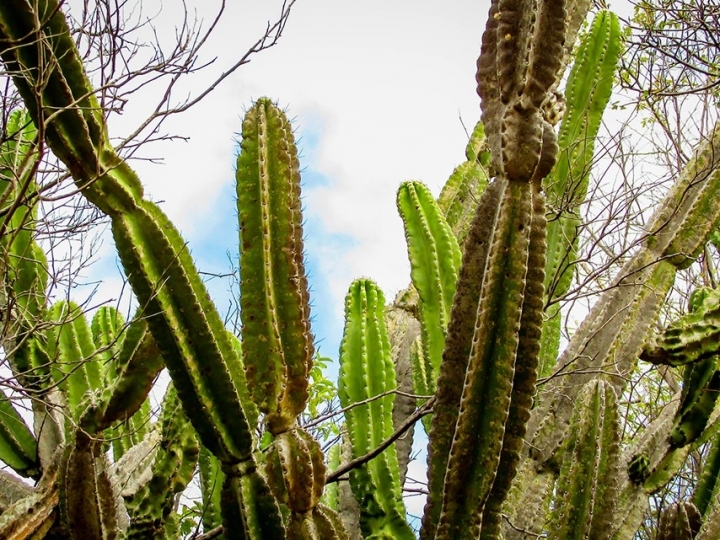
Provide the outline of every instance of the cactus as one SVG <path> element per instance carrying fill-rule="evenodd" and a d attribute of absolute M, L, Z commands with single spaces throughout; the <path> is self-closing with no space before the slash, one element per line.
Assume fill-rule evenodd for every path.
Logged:
<path fill-rule="evenodd" d="M 177 538 L 177 531 L 173 530 L 174 523 L 167 518 L 173 513 L 176 496 L 184 490 L 192 479 L 199 452 L 196 435 L 183 411 L 177 398 L 177 394 L 172 385 L 167 390 L 163 403 L 163 410 L 156 428 L 160 433 L 160 441 L 154 449 L 154 457 L 150 466 L 152 477 L 133 493 L 123 494 L 126 500 L 126 507 L 130 516 L 130 522 L 125 538 Z"/>
<path fill-rule="evenodd" d="M 698 310 L 673 327 L 680 339 L 655 338 L 649 348 L 644 343 L 678 270 L 689 266 L 720 223 L 719 127 L 702 146 L 658 208 L 643 240 L 556 362 L 556 330 L 543 321 L 545 305 L 564 293 L 576 247 L 568 234 L 586 190 L 586 175 L 619 41 L 615 17 L 601 12 L 581 45 L 566 91 L 568 108 L 557 145 L 555 91 L 589 2 L 497 0 L 491 6 L 477 73 L 483 120 L 468 148 L 468 159 L 435 203 L 420 183 L 404 183 L 397 198 L 405 224 L 422 329 L 420 338 L 403 344 L 418 359 L 417 388 L 436 393 L 424 406 L 433 410 L 429 440 L 429 487 L 420 538 L 511 538 L 520 529 L 556 537 L 582 536 L 626 538 L 635 533 L 649 494 L 670 482 L 691 450 L 711 438 L 718 422 L 710 390 L 717 387 L 712 341 L 713 313 L 708 294 Z M 68 300 L 46 307 L 44 256 L 31 238 L 35 209 L 23 193 L 34 180 L 32 163 L 38 159 L 32 127 L 19 113 L 10 123 L 18 135 L 0 148 L 4 229 L 15 233 L 2 237 L 4 292 L 20 306 L 2 340 L 21 388 L 46 402 L 35 411 L 47 420 L 54 403 L 66 416 L 51 434 L 26 428 L 10 399 L 0 399 L 0 458 L 23 474 L 41 478 L 37 488 L 19 489 L 0 517 L 0 534 L 39 538 L 178 537 L 177 497 L 190 480 L 199 454 L 206 527 L 228 538 L 349 538 L 339 518 L 336 493 L 323 493 L 328 475 L 321 447 L 297 422 L 307 403 L 314 347 L 303 255 L 299 165 L 290 122 L 268 98 L 258 100 L 245 117 L 236 173 L 241 256 L 241 340 L 227 331 L 177 230 L 159 208 L 145 198 L 138 176 L 110 145 L 103 113 L 89 83 L 57 0 L 9 0 L 0 4 L 0 56 L 49 148 L 65 163 L 82 195 L 109 217 L 116 247 L 141 311 L 126 325 L 114 310 L 101 309 L 89 325 L 81 309 Z M 392 441 L 395 380 L 384 295 L 370 280 L 357 280 L 348 293 L 340 388 L 354 458 L 350 474 L 365 537 L 414 538 L 401 498 L 401 470 Z M 672 356 L 670 363 L 687 364 L 684 390 L 619 456 L 616 395 L 621 394 L 642 350 L 647 357 Z M 159 421 L 152 426 L 146 396 L 163 364 L 173 380 Z M 570 216 L 550 228 L 550 254 L 547 260 L 544 184 L 553 202 L 569 199 Z M 707 538 L 716 526 L 715 466 L 709 467 L 702 491 Z M 536 380 L 542 345 L 543 364 L 555 373 L 537 393 Z M 665 530 L 688 529 L 669 513 L 660 526 Z M 474 214 L 467 203 L 482 191 Z M 106 450 L 113 437 L 113 464 Z"/>
<path fill-rule="evenodd" d="M 566 108 L 558 137 L 560 151 L 556 165 L 544 183 L 550 211 L 548 227 L 548 243 L 545 284 L 547 306 L 541 345 L 540 376 L 548 376 L 559 351 L 561 320 L 560 307 L 556 300 L 566 294 L 571 286 L 578 239 L 577 229 L 580 225 L 579 208 L 586 198 L 589 176 L 594 154 L 594 148 L 603 113 L 610 99 L 614 75 L 621 51 L 621 33 L 617 16 L 609 11 L 601 11 L 595 16 L 591 28 L 582 38 L 565 89 Z"/>
<path fill-rule="evenodd" d="M 692 540 L 697 533 L 701 525 L 699 512 L 691 502 L 680 502 L 670 505 L 663 513 L 659 525 L 656 538 L 659 540 Z"/>
<path fill-rule="evenodd" d="M 588 383 L 581 392 L 571 419 L 570 430 L 563 449 L 564 458 L 557 484 L 555 502 L 556 508 L 549 527 L 548 538 L 555 539 L 588 538 L 604 538 L 611 525 L 618 488 L 619 449 L 620 431 L 617 401 L 613 388 L 603 380 L 595 380 Z"/>
<path fill-rule="evenodd" d="M 461 259 L 460 248 L 438 205 L 427 187 L 418 182 L 405 182 L 400 186 L 397 196 L 397 205 L 404 223 L 410 261 L 413 284 L 419 295 L 419 317 L 421 324 L 421 336 L 422 350 L 415 356 L 423 360 L 415 363 L 414 373 L 421 374 L 415 386 L 416 393 L 422 395 L 434 394 L 445 341 L 445 337 Z"/>
<path fill-rule="evenodd" d="M 395 373 L 390 354 L 390 346 L 384 322 L 384 295 L 372 281 L 360 279 L 352 284 L 346 298 L 346 321 L 340 359 L 341 366 L 339 392 L 341 403 L 345 408 L 355 403 L 361 404 L 346 411 L 345 416 L 354 459 L 360 457 L 379 445 L 392 434 L 392 417 L 393 395 L 389 394 L 395 387 Z M 351 483 L 356 499 L 361 502 L 360 524 L 364 535 L 376 538 L 415 538 L 414 534 L 405 520 L 405 510 L 401 498 L 401 490 L 397 457 L 393 445 L 370 463 L 352 472 Z"/>

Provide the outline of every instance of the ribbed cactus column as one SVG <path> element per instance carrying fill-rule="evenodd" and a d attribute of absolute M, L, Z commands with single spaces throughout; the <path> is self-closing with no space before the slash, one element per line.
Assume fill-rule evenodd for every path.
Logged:
<path fill-rule="evenodd" d="M 549 208 L 548 243 L 545 284 L 547 309 L 541 346 L 540 375 L 547 376 L 554 366 L 559 349 L 562 317 L 557 299 L 566 294 L 570 288 L 574 272 L 579 229 L 582 222 L 579 212 L 580 207 L 586 198 L 596 139 L 603 114 L 611 95 L 617 63 L 622 49 L 621 32 L 618 17 L 605 9 L 596 15 L 588 32 L 584 35 L 574 56 L 574 62 L 565 87 L 566 106 L 558 137 L 559 151 L 557 163 L 544 182 Z"/>
<path fill-rule="evenodd" d="M 346 321 L 340 355 L 341 365 L 339 391 L 342 407 L 352 407 L 345 412 L 348 434 L 352 447 L 353 458 L 361 457 L 376 448 L 392 434 L 392 412 L 394 397 L 390 392 L 396 387 L 395 372 L 391 359 L 390 346 L 384 320 L 384 296 L 378 287 L 370 280 L 360 279 L 352 283 L 346 297 L 345 307 Z M 393 444 L 382 453 L 369 462 L 351 472 L 350 480 L 355 498 L 360 502 L 360 523 L 364 536 L 374 538 L 413 539 L 415 535 L 405 520 L 405 510 L 402 497 L 397 458 Z"/>
<path fill-rule="evenodd" d="M 468 234 L 441 368 L 429 447 L 429 494 L 420 538 L 498 538 L 501 506 L 515 473 L 534 391 L 540 335 L 545 258 L 545 205 L 539 182 L 553 167 L 557 151 L 556 135 L 542 113 L 550 88 L 555 84 L 562 61 L 566 16 L 563 2 L 493 1 L 478 64 L 478 86 L 495 181 L 486 188 Z"/>
<path fill-rule="evenodd" d="M 248 380 L 254 401 L 265 418 L 268 429 L 275 438 L 267 456 L 267 479 L 276 498 L 291 510 L 287 533 L 289 539 L 342 538 L 345 533 L 336 514 L 319 503 L 325 483 L 325 468 L 323 455 L 318 443 L 296 424 L 297 417 L 305 408 L 308 398 L 308 378 L 314 355 L 313 336 L 310 329 L 309 291 L 304 266 L 299 164 L 291 125 L 283 112 L 267 98 L 261 98 L 247 112 L 243 122 L 241 149 L 237 162 L 236 183 L 240 241 L 242 344 Z"/>
<path fill-rule="evenodd" d="M 579 396 L 571 421 L 569 434 L 565 445 L 562 466 L 556 488 L 555 506 L 548 529 L 548 539 L 565 540 L 591 538 L 598 539 L 606 538 L 614 518 L 614 506 L 618 496 L 620 429 L 617 400 L 613 387 L 601 379 L 589 382 Z"/>
<path fill-rule="evenodd" d="M 697 509 L 691 502 L 683 501 L 671 505 L 665 509 L 661 517 L 658 527 L 656 540 L 692 540 L 700 529 L 701 523 L 701 517 Z"/>
<path fill-rule="evenodd" d="M 37 202 L 28 204 L 22 202 L 26 195 L 37 188 L 35 178 L 36 167 L 40 158 L 39 149 L 33 142 L 37 132 L 27 111 L 17 110 L 10 115 L 6 127 L 8 138 L 0 148 L 0 199 L 3 209 L 9 211 L 0 221 L 0 248 L 3 254 L 0 271 L 1 287 L 0 297 L 8 298 L 15 307 L 13 311 L 14 318 L 4 338 L 4 349 L 9 358 L 11 366 L 21 383 L 37 391 L 50 385 L 48 359 L 40 343 L 39 336 L 33 331 L 35 326 L 44 316 L 46 310 L 47 260 L 44 252 L 34 239 L 37 214 Z"/>
<path fill-rule="evenodd" d="M 397 192 L 397 205 L 404 224 L 413 284 L 419 295 L 419 313 L 422 349 L 415 357 L 423 360 L 414 363 L 413 374 L 416 382 L 415 393 L 422 395 L 432 395 L 436 389 L 436 382 L 445 345 L 445 339 L 461 258 L 460 247 L 438 204 L 426 186 L 418 182 L 404 182 Z"/>
<path fill-rule="evenodd" d="M 299 164 L 291 126 L 284 114 L 268 98 L 262 98 L 246 113 L 243 125 L 241 148 L 237 165 L 237 202 L 240 233 L 241 305 L 243 350 L 248 357 L 263 360 L 246 364 L 246 368 L 253 398 L 261 412 L 265 414 L 268 427 L 273 434 L 279 434 L 290 428 L 304 408 L 308 397 L 308 376 L 313 360 L 314 348 L 309 319 L 309 296 L 303 260 Z"/>

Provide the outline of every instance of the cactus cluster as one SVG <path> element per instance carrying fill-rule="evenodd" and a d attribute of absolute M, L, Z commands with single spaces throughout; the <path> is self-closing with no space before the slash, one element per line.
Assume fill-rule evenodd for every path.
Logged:
<path fill-rule="evenodd" d="M 556 92 L 590 2 L 579 0 L 493 0 L 476 68 L 483 115 L 467 147 L 467 161 L 454 172 L 437 201 L 422 182 L 404 182 L 396 200 L 406 235 L 413 285 L 389 307 L 376 283 L 362 278 L 349 285 L 340 358 L 339 396 L 345 419 L 341 443 L 331 447 L 328 457 L 299 419 L 308 403 L 315 347 L 310 325 L 310 299 L 304 263 L 299 160 L 290 121 L 270 99 L 260 98 L 245 114 L 236 171 L 242 326 L 239 337 L 227 330 L 202 281 L 182 237 L 159 207 L 145 198 L 139 178 L 110 144 L 105 121 L 57 0 L 9 0 L 0 4 L 0 56 L 28 110 L 10 114 L 0 152 L 0 276 L 6 320 L 1 341 L 20 390 L 32 399 L 35 425 L 28 427 L 9 392 L 0 392 L 0 460 L 36 487 L 0 476 L 0 536 L 10 538 L 177 538 L 184 533 L 177 500 L 197 473 L 203 514 L 193 524 L 228 539 L 283 539 L 416 538 L 401 496 L 408 455 L 408 427 L 424 414 L 429 432 L 427 501 L 419 534 L 422 539 L 479 538 L 631 538 L 642 521 L 649 495 L 674 479 L 689 452 L 706 443 L 712 448 L 693 496 L 664 510 L 656 537 L 714 539 L 720 529 L 717 334 L 718 292 L 703 290 L 693 296 L 690 312 L 651 338 L 652 326 L 678 271 L 689 266 L 720 225 L 720 128 L 702 145 L 659 206 L 640 246 L 559 355 L 560 303 L 573 279 L 578 229 L 602 113 L 607 104 L 622 43 L 618 18 L 609 11 L 599 11 L 577 47 L 563 98 Z M 102 307 L 89 322 L 80 306 L 66 300 L 48 305 L 46 256 L 34 238 L 38 199 L 30 197 L 45 143 L 68 168 L 80 193 L 109 217 L 116 248 L 140 308 L 128 322 L 114 308 Z M 638 359 L 683 370 L 682 389 L 647 428 L 630 442 L 621 440 L 618 403 Z M 151 413 L 147 397 L 163 367 L 171 376 L 158 418 Z M 554 128 L 564 101 L 565 110 L 558 136 Z M 538 372 L 548 383 L 537 389 Z"/>

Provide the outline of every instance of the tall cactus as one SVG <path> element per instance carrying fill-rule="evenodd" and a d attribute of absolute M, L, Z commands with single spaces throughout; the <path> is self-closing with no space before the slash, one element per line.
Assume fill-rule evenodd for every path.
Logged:
<path fill-rule="evenodd" d="M 354 459 L 363 456 L 384 442 L 392 433 L 392 409 L 394 398 L 391 392 L 396 387 L 395 374 L 390 354 L 390 347 L 384 321 L 385 302 L 383 294 L 373 282 L 361 279 L 353 282 L 346 298 L 346 321 L 343 340 L 341 347 L 340 400 L 343 407 L 351 407 L 345 414 L 349 437 L 352 444 Z M 355 496 L 361 503 L 360 523 L 365 536 L 376 538 L 388 538 L 410 539 L 415 537 L 405 518 L 405 510 L 401 498 L 398 463 L 394 445 L 390 447 L 368 464 L 352 472 L 351 483 Z"/>
<path fill-rule="evenodd" d="M 461 260 L 460 247 L 434 198 L 427 187 L 417 182 L 405 182 L 400 186 L 397 196 L 397 205 L 404 223 L 411 267 L 411 277 L 419 296 L 419 313 L 422 349 L 416 357 L 423 359 L 415 363 L 416 384 L 414 389 L 418 394 L 430 395 L 435 392 L 437 376 L 439 371 L 456 283 Z"/>
<path fill-rule="evenodd" d="M 615 72 L 621 51 L 621 31 L 617 15 L 607 11 L 601 11 L 595 17 L 589 30 L 582 38 L 565 87 L 565 99 L 566 107 L 558 136 L 559 156 L 555 166 L 544 182 L 550 212 L 548 227 L 548 243 L 545 284 L 547 309 L 541 345 L 541 376 L 548 376 L 559 351 L 561 323 L 560 309 L 556 300 L 567 293 L 571 285 L 578 241 L 578 229 L 581 224 L 579 209 L 586 198 L 590 173 L 594 156 L 594 148 L 602 117 L 611 95 Z"/>
<path fill-rule="evenodd" d="M 618 481 L 620 429 L 617 401 L 613 387 L 601 380 L 590 381 L 581 392 L 571 420 L 570 429 L 563 451 L 563 462 L 556 488 L 555 508 L 548 531 L 548 539 L 592 538 L 599 540 L 606 537 L 614 516 L 614 507 L 618 492 Z"/>
<path fill-rule="evenodd" d="M 20 490 L 0 518 L 0 533 L 75 538 L 176 535 L 174 506 L 200 455 L 209 528 L 221 525 L 224 538 L 348 538 L 336 512 L 320 503 L 327 475 L 321 446 L 297 422 L 308 401 L 308 377 L 314 352 L 302 248 L 299 164 L 289 121 L 269 99 L 258 100 L 245 117 L 237 173 L 238 213 L 240 220 L 242 343 L 226 330 L 179 233 L 157 206 L 144 198 L 141 181 L 110 145 L 103 114 L 86 75 L 57 0 L 0 2 L 0 55 L 51 151 L 67 165 L 80 192 L 110 218 L 118 252 L 142 311 L 127 326 L 110 310 L 101 310 L 91 326 L 72 302 L 46 309 L 42 257 L 27 234 L 2 237 L 4 259 L 19 263 L 5 272 L 4 290 L 27 303 L 10 335 L 12 368 L 23 389 L 60 406 L 68 419 L 57 432 L 58 453 L 52 458 L 5 398 L 0 403 L 9 420 L 0 420 L 0 457 L 24 474 L 41 478 L 37 489 Z M 547 229 L 543 178 L 552 171 L 559 176 L 544 184 L 553 198 L 565 197 L 570 185 L 580 187 L 567 209 L 575 211 L 584 194 L 590 148 L 577 142 L 593 142 L 618 43 L 615 17 L 604 12 L 594 22 L 568 85 L 568 112 L 560 134 L 567 174 L 554 167 L 558 150 L 552 105 L 566 56 L 587 10 L 587 1 L 494 0 L 477 71 L 489 155 L 479 156 L 492 175 L 470 223 L 453 214 L 454 200 L 470 200 L 451 181 L 438 206 L 419 183 L 403 184 L 397 200 L 405 221 L 423 331 L 417 349 L 432 367 L 422 382 L 430 392 L 438 373 L 429 441 L 429 495 L 420 535 L 426 539 L 502 537 L 502 515 L 512 516 L 514 527 L 565 538 L 588 529 L 623 539 L 637 524 L 647 492 L 669 482 L 692 446 L 710 437 L 718 422 L 705 401 L 700 408 L 711 430 L 685 421 L 702 399 L 681 407 L 679 434 L 671 435 L 677 405 L 670 405 L 623 454 L 624 469 L 614 475 L 617 427 L 614 396 L 621 393 L 677 270 L 689 266 L 720 222 L 719 130 L 702 146 L 658 209 L 640 246 L 574 336 L 540 393 L 535 385 L 542 340 L 544 301 L 562 292 L 574 246 L 567 233 L 574 217 L 552 229 L 550 261 L 545 258 Z M 396 389 L 382 293 L 368 280 L 358 280 L 348 295 L 341 384 L 349 434 L 357 458 L 386 443 L 392 434 L 392 392 Z M 397 460 L 392 445 L 351 472 L 366 537 L 414 538 L 405 519 Z M 4 215 L 35 218 L 17 187 L 31 183 L 35 151 L 27 133 L 1 149 L 3 170 L 19 171 L 1 192 Z M 121 431 L 110 465 L 105 437 L 115 436 L 122 422 L 148 422 L 146 395 L 163 363 L 174 380 L 158 424 L 134 435 Z M 676 354 L 704 362 L 715 351 L 684 336 Z M 687 397 L 715 367 L 697 363 L 688 372 Z M 702 337 L 712 325 L 711 308 L 702 314 Z M 478 167 L 478 149 L 473 145 L 467 170 Z M 618 522 L 608 523 L 610 500 L 616 503 Z M 715 498 L 704 531 L 714 531 Z M 24 231 L 10 217 L 2 222 L 6 230 Z M 266 429 L 264 450 L 258 449 L 257 429 Z M 462 263 L 456 237 L 464 237 Z M 612 477 L 623 485 L 615 498 Z M 546 366 L 558 350 L 550 344 Z M 510 512 L 503 507 L 511 489 Z"/>
<path fill-rule="evenodd" d="M 521 2 L 493 2 L 478 65 L 478 82 L 495 180 L 485 191 L 468 234 L 446 342 L 429 445 L 429 494 L 420 538 L 493 537 L 499 533 L 500 508 L 514 476 L 534 390 L 542 307 L 545 244 L 545 206 L 539 183 L 552 167 L 558 150 L 554 133 L 540 111 L 559 72 L 565 33 L 564 2 L 540 2 L 536 18 L 523 18 L 534 9 Z"/>

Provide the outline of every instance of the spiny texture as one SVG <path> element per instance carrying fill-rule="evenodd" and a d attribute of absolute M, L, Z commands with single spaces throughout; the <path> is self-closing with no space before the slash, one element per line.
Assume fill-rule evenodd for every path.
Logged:
<path fill-rule="evenodd" d="M 418 182 L 405 182 L 400 186 L 397 196 L 397 205 L 404 224 L 413 283 L 419 295 L 419 317 L 421 324 L 423 369 L 418 371 L 424 375 L 417 379 L 416 393 L 422 395 L 430 395 L 435 392 L 437 375 L 440 365 L 445 344 L 445 339 L 461 258 L 460 248 L 436 201 L 426 186 Z"/>
<path fill-rule="evenodd" d="M 574 61 L 565 89 L 566 108 L 558 137 L 559 150 L 558 159 L 552 171 L 543 182 L 548 199 L 549 214 L 548 225 L 548 243 L 545 285 L 547 310 L 543 330 L 540 374 L 547 377 L 557 357 L 560 343 L 561 316 L 559 303 L 552 303 L 567 293 L 571 285 L 581 220 L 579 210 L 587 195 L 588 182 L 594 156 L 594 148 L 602 117 L 611 95 L 617 63 L 622 49 L 621 31 L 617 15 L 605 10 L 596 15 L 588 32 L 584 35 L 574 56 Z"/>
<path fill-rule="evenodd" d="M 247 364 L 246 369 L 253 397 L 273 434 L 278 434 L 288 429 L 305 407 L 308 396 L 308 376 L 314 354 L 313 337 L 310 331 L 309 314 L 309 296 L 303 260 L 302 226 L 299 164 L 291 126 L 284 113 L 268 99 L 262 98 L 248 111 L 243 122 L 241 151 L 238 157 L 236 177 L 238 216 L 240 229 L 241 307 L 243 348 L 248 357 L 263 360 Z"/>
<path fill-rule="evenodd" d="M 493 487 L 496 469 L 502 457 L 507 467 L 504 472 L 511 478 L 514 474 L 515 454 L 521 447 L 524 422 L 528 415 L 535 382 L 534 373 L 541 319 L 541 310 L 544 237 L 543 196 L 530 184 L 497 179 L 484 193 L 467 239 L 438 384 L 429 449 L 429 496 L 420 537 L 441 538 L 458 534 L 462 537 L 477 535 L 480 529 L 479 518 Z M 493 500 L 502 501 L 506 485 L 502 479 L 502 489 L 493 492 Z M 522 358 L 523 364 L 516 370 L 516 358 Z"/>
<path fill-rule="evenodd" d="M 149 478 L 132 495 L 127 497 L 127 507 L 131 520 L 126 535 L 126 539 L 167 538 L 177 538 L 179 532 L 174 529 L 174 522 L 168 519 L 174 509 L 176 498 L 185 489 L 192 479 L 199 453 L 197 437 L 180 405 L 175 388 L 171 385 L 167 390 L 163 403 L 163 409 L 156 428 L 160 434 L 159 442 L 154 448 Z"/>
<path fill-rule="evenodd" d="M 548 98 L 548 92 L 556 82 L 563 59 L 566 25 L 565 1 L 505 0 L 494 0 L 491 5 L 487 27 L 483 35 L 482 50 L 478 63 L 477 80 L 483 113 L 482 120 L 485 127 L 492 156 L 493 174 L 517 181 L 540 180 L 550 172 L 557 154 L 557 137 L 549 123 L 543 118 L 541 107 Z"/>
<path fill-rule="evenodd" d="M 718 357 L 713 357 L 684 367 L 684 371 L 681 401 L 669 439 L 671 448 L 677 448 L 685 446 L 695 441 L 703 432 L 708 423 L 720 393 L 720 370 L 718 370 Z"/>
<path fill-rule="evenodd" d="M 339 395 L 342 407 L 358 404 L 344 413 L 354 458 L 359 457 L 375 448 L 392 434 L 392 409 L 394 396 L 388 393 L 396 387 L 395 372 L 391 359 L 390 346 L 384 322 L 384 296 L 377 286 L 369 280 L 360 279 L 353 282 L 346 298 L 346 321 L 340 355 L 341 368 L 340 373 Z M 405 520 L 405 509 L 402 501 L 397 458 L 393 444 L 380 455 L 368 463 L 351 472 L 351 483 L 356 499 L 361 502 L 360 522 L 364 535 L 379 538 L 413 539 L 415 535 Z"/>
<path fill-rule="evenodd" d="M 720 209 L 715 193 L 720 186 L 720 124 L 700 146 L 654 214 L 639 250 L 626 262 L 574 334 L 569 344 L 558 360 L 554 372 L 563 373 L 563 377 L 551 377 L 539 395 L 528 425 L 529 455 L 538 469 L 553 459 L 565 433 L 574 403 L 581 388 L 598 370 L 618 374 L 609 378 L 617 393 L 621 393 L 643 347 L 646 337 L 675 278 L 677 268 L 666 256 L 666 251 L 679 231 L 698 220 L 712 218 L 705 211 L 709 209 L 703 201 L 714 203 Z M 664 436 L 654 440 L 652 452 L 662 455 L 668 450 L 667 431 Z M 693 241 L 700 246 L 707 238 L 699 235 Z M 638 527 L 627 523 L 628 531 Z M 652 468 L 658 462 L 652 459 Z M 640 520 L 642 514 L 634 514 Z"/>
<path fill-rule="evenodd" d="M 546 239 L 545 203 L 539 183 L 554 165 L 557 152 L 556 137 L 551 125 L 543 118 L 541 109 L 558 77 L 565 35 L 565 2 L 513 1 L 493 1 L 478 64 L 477 80 L 495 180 L 484 193 L 465 243 L 465 252 L 446 341 L 429 446 L 429 494 L 420 538 L 493 538 L 499 534 L 501 507 L 515 474 L 534 391 L 541 325 Z"/>
<path fill-rule="evenodd" d="M 491 155 L 487 148 L 487 140 L 482 122 L 478 122 L 475 127 L 466 147 L 466 154 L 467 160 L 455 169 L 444 185 L 437 201 L 439 206 L 460 246 L 462 246 L 474 214 L 474 210 L 481 195 L 488 183 L 488 174 L 487 169 L 491 161 Z"/>
<path fill-rule="evenodd" d="M 548 539 L 566 540 L 587 538 L 601 540 L 607 537 L 614 515 L 614 507 L 618 494 L 618 474 L 620 442 L 620 429 L 617 399 L 612 386 L 601 380 L 590 381 L 581 393 L 573 414 L 564 452 L 563 462 L 556 488 L 555 506 L 548 532 Z"/>
<path fill-rule="evenodd" d="M 8 213 L 0 221 L 0 275 L 1 283 L 0 298 L 5 300 L 5 310 L 11 305 L 14 319 L 6 322 L 9 326 L 3 337 L 3 347 L 9 358 L 11 367 L 21 383 L 36 390 L 45 389 L 49 384 L 49 360 L 42 346 L 42 340 L 34 328 L 43 318 L 46 311 L 47 263 L 46 254 L 34 239 L 38 198 L 27 199 L 37 188 L 35 174 L 41 155 L 40 148 L 35 141 L 37 131 L 28 113 L 21 109 L 10 114 L 6 126 L 5 139 L 0 148 L 0 207 Z"/>
<path fill-rule="evenodd" d="M 656 540 L 693 540 L 699 529 L 701 524 L 701 517 L 698 511 L 692 503 L 685 501 L 673 504 L 663 511 L 658 528 Z"/>
<path fill-rule="evenodd" d="M 702 301 L 686 315 L 671 323 L 661 334 L 654 336 L 640 355 L 640 359 L 656 364 L 679 366 L 693 363 L 717 356 L 720 351 L 720 291 L 706 289 L 694 292 L 694 297 L 702 296 Z"/>

